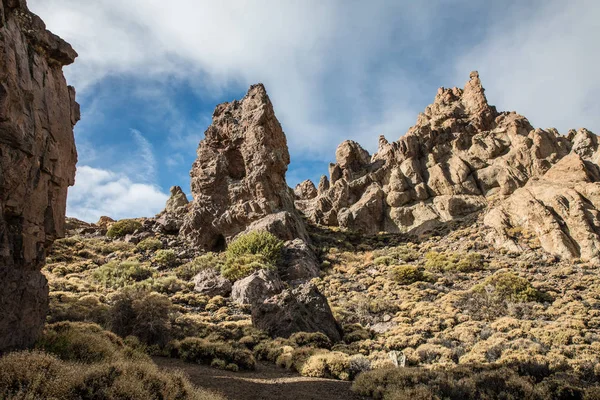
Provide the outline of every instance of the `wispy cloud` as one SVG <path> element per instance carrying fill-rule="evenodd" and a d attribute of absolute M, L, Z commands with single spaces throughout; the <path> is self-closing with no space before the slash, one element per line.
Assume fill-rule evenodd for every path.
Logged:
<path fill-rule="evenodd" d="M 141 132 L 132 128 L 131 132 L 138 147 L 137 157 L 129 164 L 130 166 L 129 170 L 135 171 L 136 177 L 144 182 L 154 182 L 156 179 L 156 169 L 157 163 L 155 158 L 152 144 L 143 136 Z"/>

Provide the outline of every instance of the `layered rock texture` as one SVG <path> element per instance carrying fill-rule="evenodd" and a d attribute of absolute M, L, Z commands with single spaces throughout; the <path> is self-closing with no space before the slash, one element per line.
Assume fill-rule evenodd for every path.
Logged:
<path fill-rule="evenodd" d="M 273 107 L 263 85 L 253 85 L 243 100 L 219 105 L 214 112 L 212 124 L 205 133 L 205 138 L 200 144 L 197 158 L 191 172 L 193 201 L 181 229 L 181 234 L 196 245 L 208 250 L 221 250 L 230 239 L 249 228 L 268 230 L 283 239 L 307 238 L 305 228 L 294 206 L 294 195 L 286 184 L 285 175 L 290 159 L 285 135 L 274 113 Z"/>
<path fill-rule="evenodd" d="M 510 238 L 509 232 L 523 228 L 536 233 L 543 248 L 557 256 L 590 260 L 598 258 L 600 246 L 600 183 L 598 137 L 585 129 L 562 136 L 554 129 L 534 129 L 526 118 L 513 112 L 499 112 L 488 103 L 478 73 L 473 71 L 465 88 L 439 89 L 434 101 L 418 118 L 417 123 L 398 141 L 391 143 L 381 136 L 378 152 L 371 156 L 357 143 L 350 141 L 343 142 L 336 151 L 336 163 L 330 166 L 330 179 L 322 178 L 315 199 L 300 198 L 296 204 L 313 222 L 366 233 L 387 232 L 405 232 L 419 234 L 449 222 L 486 214 L 485 223 L 495 229 L 494 239 L 501 245 L 517 251 L 520 245 Z"/>
<path fill-rule="evenodd" d="M 39 333 L 46 317 L 48 289 L 46 280 L 40 271 L 44 263 L 46 251 L 53 241 L 64 233 L 67 188 L 74 183 L 75 167 L 77 156 L 74 142 L 73 127 L 80 117 L 78 105 L 75 101 L 75 90 L 67 85 L 61 67 L 72 63 L 77 55 L 70 45 L 48 31 L 41 19 L 29 11 L 24 0 L 5 0 L 0 3 L 0 252 L 0 351 L 32 345 Z"/>

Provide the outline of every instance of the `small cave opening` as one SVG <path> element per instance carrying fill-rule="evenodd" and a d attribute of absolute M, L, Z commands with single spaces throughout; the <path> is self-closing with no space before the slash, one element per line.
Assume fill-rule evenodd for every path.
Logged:
<path fill-rule="evenodd" d="M 242 154 L 239 149 L 230 149 L 225 153 L 225 157 L 227 161 L 228 170 L 228 174 L 232 179 L 237 180 L 243 179 L 246 175 L 245 162 Z"/>
<path fill-rule="evenodd" d="M 221 252 L 225 250 L 226 248 L 226 242 L 225 237 L 221 234 L 220 233 L 217 237 L 212 250 L 215 252 Z"/>

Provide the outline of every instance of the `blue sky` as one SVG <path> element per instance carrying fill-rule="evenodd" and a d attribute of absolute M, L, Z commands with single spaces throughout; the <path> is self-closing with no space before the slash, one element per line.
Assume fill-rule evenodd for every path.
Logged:
<path fill-rule="evenodd" d="M 30 8 L 44 19 L 50 29 L 70 42 L 81 55 L 74 65 L 64 69 L 69 83 L 77 88 L 83 116 L 75 130 L 79 159 L 76 185 L 70 189 L 67 214 L 91 222 L 103 215 L 121 218 L 153 215 L 163 208 L 170 185 L 181 185 L 189 194 L 189 171 L 216 104 L 242 98 L 250 84 L 264 82 L 288 138 L 292 162 L 286 178 L 291 186 L 307 178 L 318 180 L 334 157 L 336 146 L 345 139 L 354 139 L 373 152 L 380 134 L 394 141 L 404 134 L 441 86 L 463 86 L 472 70 L 479 70 L 489 101 L 501 110 L 517 110 L 538 127 L 556 127 L 562 132 L 584 126 L 600 132 L 600 79 L 597 72 L 600 61 L 600 3 L 591 0 L 535 1 L 432 0 L 426 3 L 404 0 L 355 1 L 351 0 L 233 0 L 226 2 L 182 0 L 29 0 Z"/>

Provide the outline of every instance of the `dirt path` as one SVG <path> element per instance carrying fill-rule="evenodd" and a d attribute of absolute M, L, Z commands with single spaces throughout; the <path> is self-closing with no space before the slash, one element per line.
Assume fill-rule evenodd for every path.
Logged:
<path fill-rule="evenodd" d="M 153 359 L 159 367 L 167 369 L 179 369 L 184 371 L 195 385 L 221 392 L 230 400 L 358 400 L 363 398 L 350 391 L 351 383 L 334 380 L 304 377 L 269 364 L 259 363 L 256 370 L 251 372 L 240 372 L 236 373 L 214 369 L 206 366 L 188 363 L 175 359 L 157 357 Z"/>

